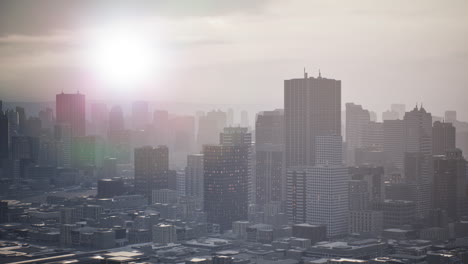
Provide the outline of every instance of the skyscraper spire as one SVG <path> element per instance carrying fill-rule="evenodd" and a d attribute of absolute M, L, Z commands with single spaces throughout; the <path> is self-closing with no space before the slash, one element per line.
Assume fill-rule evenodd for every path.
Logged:
<path fill-rule="evenodd" d="M 304 78 L 307 79 L 308 77 L 308 75 L 306 71 L 306 69 L 304 66 Z"/>
<path fill-rule="evenodd" d="M 320 69 L 319 68 L 319 73 L 318 78 L 322 78 Z"/>

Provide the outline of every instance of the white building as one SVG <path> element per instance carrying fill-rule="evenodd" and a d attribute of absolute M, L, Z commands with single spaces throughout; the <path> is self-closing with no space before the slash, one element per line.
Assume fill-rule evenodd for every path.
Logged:
<path fill-rule="evenodd" d="M 176 234 L 176 230 L 175 226 L 166 224 L 159 224 L 153 226 L 153 241 L 154 243 L 163 244 L 175 243 L 177 240 Z"/>

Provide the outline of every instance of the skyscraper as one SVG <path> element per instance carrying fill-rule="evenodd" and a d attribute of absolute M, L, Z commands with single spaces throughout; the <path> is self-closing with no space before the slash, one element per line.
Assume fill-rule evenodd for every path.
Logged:
<path fill-rule="evenodd" d="M 255 169 L 256 203 L 262 205 L 274 202 L 280 202 L 285 200 L 285 195 L 286 183 L 284 173 L 284 113 L 282 110 L 276 110 L 274 111 L 265 111 L 258 114 L 255 126 L 255 160 L 256 164 Z"/>
<path fill-rule="evenodd" d="M 165 146 L 160 146 L 156 148 L 147 146 L 135 149 L 134 159 L 135 169 L 135 192 L 151 197 L 152 190 L 163 189 L 167 189 L 169 186 L 169 149 Z"/>
<path fill-rule="evenodd" d="M 56 111 L 57 123 L 66 123 L 70 124 L 73 137 L 80 136 L 85 136 L 86 132 L 85 104 L 85 95 L 77 93 L 78 94 L 66 94 L 62 93 L 56 95 Z"/>
<path fill-rule="evenodd" d="M 9 123 L 7 115 L 2 112 L 4 111 L 0 111 L 0 160 L 5 159 L 7 159 L 9 155 Z"/>
<path fill-rule="evenodd" d="M 132 119 L 133 129 L 141 130 L 146 128 L 147 123 L 148 125 L 149 119 L 149 111 L 148 102 L 144 101 L 137 101 L 132 104 Z"/>
<path fill-rule="evenodd" d="M 54 133 L 54 137 L 56 142 L 57 152 L 57 166 L 67 168 L 71 168 L 72 162 L 72 136 L 71 125 L 67 123 L 60 123 L 55 126 Z"/>
<path fill-rule="evenodd" d="M 113 106 L 110 111 L 109 114 L 109 132 L 120 131 L 121 131 L 125 129 L 125 124 L 124 119 L 123 112 L 120 106 Z"/>
<path fill-rule="evenodd" d="M 411 111 L 406 113 L 404 118 L 405 126 L 405 179 L 407 183 L 413 185 L 415 189 L 415 200 L 418 217 L 425 217 L 429 212 L 431 201 L 431 187 L 433 176 L 432 142 L 432 117 L 430 113 L 427 113 L 423 107 L 418 108 L 416 107 Z"/>
<path fill-rule="evenodd" d="M 433 155 L 445 155 L 446 151 L 455 149 L 456 145 L 456 130 L 452 123 L 444 123 L 437 121 L 433 124 L 432 132 L 433 130 L 433 138 L 432 142 L 433 148 Z"/>
<path fill-rule="evenodd" d="M 219 224 L 222 231 L 231 229 L 233 221 L 247 220 L 248 204 L 248 197 L 249 153 L 248 146 L 244 145 L 205 145 L 203 149 L 204 159 L 204 208 L 206 212 L 208 222 Z"/>
<path fill-rule="evenodd" d="M 468 211 L 468 195 L 467 190 L 468 184 L 466 176 L 467 168 L 467 164 L 459 149 L 453 149 L 446 151 L 445 155 L 439 155 L 434 158 L 434 181 L 432 195 L 433 207 L 444 210 L 452 220 L 458 220 L 461 216 L 465 216 Z"/>
<path fill-rule="evenodd" d="M 203 158 L 204 160 L 203 154 L 192 154 L 187 156 L 187 165 L 185 170 L 186 184 L 186 189 L 185 191 L 187 196 L 189 196 L 197 198 L 201 201 L 203 201 L 204 181 L 204 171 Z"/>
<path fill-rule="evenodd" d="M 104 103 L 93 103 L 91 106 L 91 121 L 93 134 L 103 136 L 107 135 L 107 130 L 109 114 L 108 112 L 107 105 Z"/>
<path fill-rule="evenodd" d="M 293 79 L 284 81 L 285 144 L 286 166 L 311 165 L 315 165 L 315 137 L 322 135 L 341 135 L 341 81 L 332 79 L 322 78 L 320 74 L 317 78 L 309 77 L 304 72 L 304 78 Z"/>
<path fill-rule="evenodd" d="M 369 111 L 363 109 L 361 105 L 356 105 L 353 103 L 346 103 L 346 136 L 347 154 L 346 156 L 347 164 L 351 166 L 355 164 L 355 155 L 356 149 L 364 147 L 366 133 L 370 120 Z"/>
<path fill-rule="evenodd" d="M 307 173 L 306 184 L 306 218 L 308 223 L 327 225 L 327 237 L 334 237 L 346 235 L 348 231 L 349 195 L 348 183 L 349 177 L 348 168 L 342 164 L 342 141 L 341 136 L 331 136 L 320 136 L 316 137 L 316 165 L 311 167 L 306 168 Z"/>
<path fill-rule="evenodd" d="M 405 122 L 402 120 L 384 120 L 383 124 L 384 140 L 383 148 L 384 154 L 389 165 L 393 166 L 400 170 L 402 170 L 404 166 L 405 139 Z"/>

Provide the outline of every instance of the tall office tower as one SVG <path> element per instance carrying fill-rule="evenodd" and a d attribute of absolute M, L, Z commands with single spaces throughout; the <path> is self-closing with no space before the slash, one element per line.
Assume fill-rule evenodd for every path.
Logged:
<path fill-rule="evenodd" d="M 220 135 L 220 145 L 229 146 L 246 146 L 248 151 L 248 200 L 250 204 L 255 204 L 255 195 L 256 185 L 255 187 L 256 182 L 254 177 L 253 164 L 253 153 L 252 136 L 250 132 L 248 132 L 248 128 L 244 127 L 226 127 Z"/>
<path fill-rule="evenodd" d="M 248 112 L 246 110 L 242 110 L 241 113 L 240 122 L 240 126 L 245 127 L 249 127 L 249 119 Z"/>
<path fill-rule="evenodd" d="M 399 170 L 402 170 L 404 166 L 405 139 L 405 122 L 402 120 L 386 120 L 383 122 L 384 138 L 384 143 L 383 148 L 384 154 L 389 165 L 394 167 Z"/>
<path fill-rule="evenodd" d="M 384 167 L 373 167 L 363 166 L 361 167 L 349 167 L 349 173 L 352 180 L 363 180 L 367 182 L 369 197 L 371 203 L 381 202 L 385 199 L 384 184 Z"/>
<path fill-rule="evenodd" d="M 182 153 L 179 156 L 180 164 L 185 164 L 186 159 L 186 155 L 194 150 L 195 142 L 195 120 L 194 116 L 186 115 L 188 116 L 177 116 L 173 117 L 170 121 L 170 126 L 172 130 L 172 144 L 171 144 L 175 154 Z"/>
<path fill-rule="evenodd" d="M 445 111 L 444 117 L 445 121 L 445 122 L 449 122 L 452 123 L 457 121 L 457 112 L 452 110 L 448 111 Z"/>
<path fill-rule="evenodd" d="M 377 113 L 373 111 L 370 111 L 369 113 L 370 117 L 370 121 L 373 122 L 377 122 Z"/>
<path fill-rule="evenodd" d="M 433 175 L 432 142 L 432 117 L 430 113 L 427 113 L 423 107 L 419 108 L 415 107 L 412 111 L 406 113 L 404 118 L 406 135 L 405 139 L 406 143 L 405 154 L 405 178 L 406 182 L 415 186 L 416 190 L 414 195 L 416 196 L 415 200 L 418 217 L 425 217 L 429 212 L 431 201 L 431 187 Z"/>
<path fill-rule="evenodd" d="M 72 162 L 73 166 L 78 168 L 91 167 L 101 167 L 104 157 L 104 143 L 102 138 L 98 136 L 85 136 L 83 137 L 77 137 L 73 138 L 72 151 Z"/>
<path fill-rule="evenodd" d="M 274 202 L 280 202 L 285 200 L 286 181 L 284 176 L 284 112 L 281 110 L 265 111 L 258 114 L 255 127 L 255 160 L 256 164 L 255 169 L 256 203 L 262 205 Z"/>
<path fill-rule="evenodd" d="M 432 131 L 433 135 L 432 143 L 433 147 L 433 155 L 444 155 L 448 150 L 452 150 L 456 148 L 456 130 L 452 123 L 444 123 L 437 121 L 433 125 Z"/>
<path fill-rule="evenodd" d="M 161 110 L 155 110 L 153 116 L 153 120 L 155 139 L 155 145 L 169 145 L 170 126 L 169 123 L 169 114 L 167 111 Z"/>
<path fill-rule="evenodd" d="M 9 141 L 11 144 L 11 137 L 17 135 L 19 135 L 19 118 L 18 113 L 14 110 L 9 109 L 4 113 L 8 116 L 7 117 L 9 124 Z"/>
<path fill-rule="evenodd" d="M 315 137 L 322 135 L 341 135 L 341 81 L 332 79 L 322 78 L 319 74 L 318 78 L 308 77 L 306 72 L 303 78 L 293 79 L 284 81 L 284 85 L 285 145 L 286 167 L 294 166 L 315 165 Z"/>
<path fill-rule="evenodd" d="M 135 180 L 135 191 L 148 197 L 149 199 L 151 196 L 152 190 L 164 189 L 168 189 L 169 185 L 169 149 L 165 146 L 160 146 L 156 148 L 146 146 L 148 147 L 136 148 L 134 154 Z"/>
<path fill-rule="evenodd" d="M 185 191 L 187 196 L 193 197 L 199 200 L 201 205 L 203 204 L 204 176 L 204 169 L 203 158 L 204 160 L 203 154 L 192 154 L 187 156 L 187 165 L 185 169 L 186 183 L 186 189 Z"/>
<path fill-rule="evenodd" d="M 448 150 L 444 156 L 436 156 L 434 159 L 434 181 L 432 195 L 433 207 L 441 209 L 446 211 L 448 216 L 453 220 L 458 220 L 462 216 L 466 216 L 468 212 L 468 188 L 466 175 L 467 171 L 467 164 L 459 149 L 451 149 L 453 150 Z"/>
<path fill-rule="evenodd" d="M 56 142 L 57 150 L 57 167 L 71 168 L 72 162 L 72 136 L 71 125 L 67 123 L 59 123 L 55 125 L 54 132 L 54 137 Z"/>
<path fill-rule="evenodd" d="M 70 124 L 72 133 L 72 137 L 81 136 L 85 136 L 86 132 L 85 103 L 85 95 L 77 93 L 78 94 L 66 94 L 62 93 L 56 95 L 56 113 L 57 123 L 66 123 Z"/>
<path fill-rule="evenodd" d="M 398 119 L 403 119 L 406 112 L 406 105 L 404 104 L 391 104 L 391 111 L 399 113 L 398 114 Z"/>
<path fill-rule="evenodd" d="M 103 137 L 107 135 L 108 127 L 107 129 L 108 123 L 109 114 L 108 112 L 107 105 L 104 103 L 93 103 L 91 106 L 91 116 L 92 134 L 97 135 L 103 136 Z"/>
<path fill-rule="evenodd" d="M 240 220 L 247 220 L 248 212 L 248 203 L 249 147 L 245 145 L 205 145 L 203 149 L 204 159 L 204 208 L 207 215 L 207 222 L 219 224 L 221 231 L 231 229 L 232 222 Z"/>
<path fill-rule="evenodd" d="M 28 160 L 32 162 L 37 162 L 39 155 L 39 140 L 37 137 L 21 136 L 13 136 L 11 140 L 11 158 L 14 160 Z"/>
<path fill-rule="evenodd" d="M 53 129 L 54 123 L 55 123 L 55 119 L 53 114 L 53 110 L 50 108 L 46 108 L 46 110 L 41 110 L 38 115 L 41 120 L 42 124 L 42 127 L 49 130 Z"/>
<path fill-rule="evenodd" d="M 27 117 L 26 116 L 25 109 L 22 107 L 16 106 L 16 108 L 15 109 L 18 114 L 18 132 L 20 135 L 24 135 L 25 133 L 25 129 Z"/>
<path fill-rule="evenodd" d="M 5 159 L 7 159 L 9 155 L 9 123 L 7 115 L 2 112 L 4 111 L 0 111 L 0 160 Z"/>
<path fill-rule="evenodd" d="M 349 182 L 348 180 L 349 196 L 349 210 L 354 211 L 360 211 L 367 210 L 370 208 L 369 203 L 370 198 L 370 194 L 368 191 L 369 189 L 367 181 L 363 180 L 350 180 Z"/>
<path fill-rule="evenodd" d="M 206 113 L 206 115 L 199 117 L 198 129 L 197 138 L 197 146 L 200 151 L 203 145 L 208 144 L 218 144 L 219 133 L 223 131 L 224 127 L 226 127 L 227 123 L 227 116 L 225 112 L 218 110 L 213 110 Z"/>
<path fill-rule="evenodd" d="M 342 163 L 342 141 L 341 136 L 335 135 L 321 136 L 316 137 L 316 165 L 311 167 L 307 167 L 306 190 L 306 218 L 308 223 L 313 224 L 322 224 L 327 225 L 327 237 L 334 237 L 346 235 L 348 231 L 349 197 L 349 192 L 348 185 L 349 177 L 348 168 Z"/>
<path fill-rule="evenodd" d="M 37 117 L 29 117 L 25 122 L 24 128 L 23 131 L 23 135 L 30 136 L 38 137 L 41 136 L 42 130 L 42 124 L 41 120 Z"/>
<path fill-rule="evenodd" d="M 286 182 L 286 212 L 288 216 L 289 221 L 295 223 L 307 223 L 306 207 L 307 203 L 306 194 L 306 187 L 308 178 L 310 178 L 309 166 L 294 166 L 287 169 Z"/>
<path fill-rule="evenodd" d="M 153 225 L 153 233 L 152 231 L 153 237 L 153 242 L 159 244 L 165 244 L 174 243 L 177 241 L 176 228 L 174 225 L 164 224 Z"/>
<path fill-rule="evenodd" d="M 394 111 L 386 110 L 388 111 L 383 112 L 382 115 L 382 121 L 389 120 L 396 120 L 400 119 L 399 113 Z"/>
<path fill-rule="evenodd" d="M 102 163 L 101 173 L 101 177 L 104 178 L 111 178 L 118 177 L 119 175 L 117 168 L 117 159 L 115 158 L 105 158 Z"/>
<path fill-rule="evenodd" d="M 141 130 L 145 129 L 149 121 L 149 111 L 148 102 L 144 101 L 134 101 L 132 105 L 132 125 L 133 125 L 132 129 L 137 130 Z"/>
<path fill-rule="evenodd" d="M 373 122 L 371 121 L 368 125 L 368 126 L 365 133 L 364 146 L 367 147 L 371 147 L 379 149 L 382 149 L 384 144 L 384 132 L 383 123 L 379 122 Z"/>
<path fill-rule="evenodd" d="M 346 136 L 347 152 L 346 157 L 347 165 L 351 166 L 355 165 L 355 155 L 356 149 L 364 147 L 365 138 L 368 127 L 370 122 L 370 118 L 369 111 L 363 109 L 361 105 L 356 105 L 353 103 L 346 103 Z"/>
<path fill-rule="evenodd" d="M 226 126 L 227 122 L 227 116 L 225 112 L 218 110 L 213 110 L 206 113 L 207 118 L 210 119 L 215 120 L 217 124 L 218 133 L 222 131 Z"/>
<path fill-rule="evenodd" d="M 120 106 L 113 106 L 110 111 L 109 114 L 109 132 L 117 131 L 121 131 L 125 129 L 125 124 L 124 119 L 123 112 Z"/>
<path fill-rule="evenodd" d="M 231 108 L 230 107 L 227 111 L 227 115 L 226 113 L 227 119 L 227 126 L 233 126 L 234 124 L 234 110 Z"/>

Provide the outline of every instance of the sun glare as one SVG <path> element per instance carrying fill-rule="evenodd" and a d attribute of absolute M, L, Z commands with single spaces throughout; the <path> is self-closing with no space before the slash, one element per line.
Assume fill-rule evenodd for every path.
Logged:
<path fill-rule="evenodd" d="M 133 88 L 137 85 L 146 82 L 155 75 L 161 58 L 157 55 L 154 39 L 144 34 L 137 32 L 133 32 L 129 30 L 111 29 L 112 30 L 101 31 L 97 34 L 93 35 L 88 48 L 88 63 L 96 77 L 102 81 L 112 85 L 117 86 Z"/>

